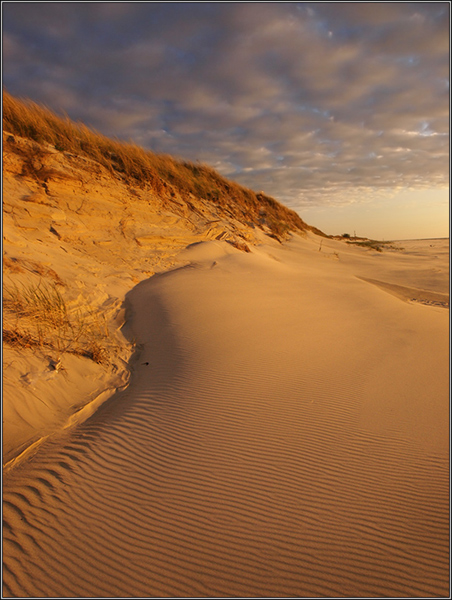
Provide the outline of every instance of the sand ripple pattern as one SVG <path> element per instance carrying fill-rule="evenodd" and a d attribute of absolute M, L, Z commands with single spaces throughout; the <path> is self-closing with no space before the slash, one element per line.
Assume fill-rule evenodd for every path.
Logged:
<path fill-rule="evenodd" d="M 4 479 L 4 595 L 18 597 L 315 597 L 448 596 L 448 464 L 443 455 L 423 452 L 410 438 L 373 434 L 360 425 L 359 408 L 368 391 L 364 365 L 367 357 L 351 356 L 348 368 L 334 369 L 334 351 L 326 352 L 323 363 L 315 347 L 275 361 L 275 353 L 284 350 L 273 337 L 253 354 L 246 346 L 249 332 L 235 333 L 238 359 L 225 366 L 221 352 L 204 355 L 208 337 L 193 338 L 194 330 L 177 323 L 177 307 L 171 303 L 171 277 L 143 287 L 134 303 L 138 315 L 145 305 L 153 314 L 154 339 L 143 346 L 131 386 L 106 403 L 87 422 L 46 442 L 32 459 L 9 472 Z M 240 317 L 231 313 L 223 314 L 222 327 L 231 327 Z M 309 353 L 317 353 L 315 368 L 309 366 Z M 178 286 L 194 282 L 180 275 Z M 185 302 L 195 297 L 186 286 Z M 284 314 L 273 315 L 283 328 Z M 295 334 L 302 340 L 302 325 Z"/>

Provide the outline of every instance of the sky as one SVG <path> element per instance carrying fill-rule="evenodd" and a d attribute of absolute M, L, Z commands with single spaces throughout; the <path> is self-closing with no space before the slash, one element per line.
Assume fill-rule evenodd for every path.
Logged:
<path fill-rule="evenodd" d="M 3 86 L 12 95 L 29 98 L 111 136 L 187 160 L 210 164 L 223 175 L 256 191 L 262 191 L 298 212 L 305 221 L 329 234 L 354 233 L 375 239 L 407 239 L 449 236 L 449 142 L 450 2 L 306 2 L 98 2 L 2 2 Z"/>

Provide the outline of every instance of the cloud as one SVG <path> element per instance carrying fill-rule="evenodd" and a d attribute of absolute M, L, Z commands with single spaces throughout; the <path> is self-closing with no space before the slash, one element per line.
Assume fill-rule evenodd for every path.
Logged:
<path fill-rule="evenodd" d="M 294 207 L 311 202 L 324 203 L 357 201 L 383 188 L 447 186 L 448 182 L 449 148 L 449 92 L 448 3 L 18 3 L 4 3 L 4 84 L 11 93 L 28 96 L 86 122 L 106 134 L 131 139 L 154 150 L 209 163 L 228 176 L 252 188 L 266 191 Z"/>

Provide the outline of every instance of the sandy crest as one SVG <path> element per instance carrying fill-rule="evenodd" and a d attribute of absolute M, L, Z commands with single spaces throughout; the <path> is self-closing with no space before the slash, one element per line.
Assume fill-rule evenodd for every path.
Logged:
<path fill-rule="evenodd" d="M 59 151 L 48 145 L 39 146 L 44 153 L 39 159 L 52 174 L 45 183 L 26 173 L 23 156 L 30 152 L 32 141 L 3 132 L 3 283 L 4 298 L 8 289 L 56 286 L 71 313 L 98 314 L 108 323 L 108 335 L 96 340 L 109 356 L 101 365 L 79 355 L 43 344 L 28 348 L 3 345 L 3 464 L 13 465 L 44 439 L 78 419 L 82 420 L 103 401 L 129 382 L 128 360 L 133 352 L 133 343 L 125 340 L 121 333 L 124 317 L 124 295 L 140 281 L 174 266 L 177 253 L 192 242 L 218 238 L 238 245 L 256 241 L 265 234 L 235 220 L 222 218 L 213 204 L 199 198 L 183 198 L 177 193 L 158 194 L 148 186 L 136 187 L 115 177 L 103 167 L 91 160 Z M 5 310 L 3 324 L 4 330 L 16 330 L 17 313 Z"/>
<path fill-rule="evenodd" d="M 395 295 L 391 289 L 363 279 L 447 296 L 447 258 L 431 261 L 432 251 L 425 246 L 422 256 L 400 251 L 381 255 L 327 239 L 319 252 L 319 239 L 310 234 L 284 245 L 258 246 L 248 255 L 218 241 L 191 245 L 179 255 L 173 269 L 142 282 L 127 294 L 127 337 L 138 340 L 129 388 L 113 396 L 83 423 L 48 438 L 33 458 L 10 470 L 4 477 L 4 592 L 5 596 L 108 597 L 313 597 L 447 596 L 449 592 L 448 377 L 448 309 Z"/>

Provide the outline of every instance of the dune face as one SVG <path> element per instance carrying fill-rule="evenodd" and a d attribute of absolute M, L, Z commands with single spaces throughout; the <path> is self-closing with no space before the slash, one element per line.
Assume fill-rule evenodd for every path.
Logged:
<path fill-rule="evenodd" d="M 232 217 L 226 217 L 223 207 L 186 193 L 182 195 L 168 186 L 158 192 L 152 185 L 134 183 L 113 174 L 95 161 L 3 132 L 3 208 L 4 340 L 13 342 L 5 345 L 3 359 L 4 407 L 3 464 L 14 460 L 29 447 L 74 421 L 74 413 L 81 417 L 83 406 L 98 404 L 129 381 L 128 359 L 134 351 L 133 340 L 126 341 L 121 332 L 125 314 L 123 304 L 125 294 L 140 281 L 174 266 L 177 254 L 189 244 L 210 239 L 225 240 L 229 245 L 245 250 L 262 239 L 272 242 L 271 231 L 262 217 L 260 225 L 245 224 Z M 41 299 L 39 311 L 35 305 L 37 299 Z"/>
<path fill-rule="evenodd" d="M 126 339 L 136 339 L 129 386 L 104 402 L 90 418 L 49 437 L 34 454 L 4 473 L 4 592 L 5 596 L 109 597 L 311 597 L 449 596 L 448 526 L 448 312 L 444 305 L 427 305 L 417 299 L 401 297 L 375 282 L 447 296 L 447 256 L 439 257 L 443 242 L 432 248 L 378 254 L 327 239 L 319 252 L 319 239 L 312 234 L 281 244 L 270 241 L 245 254 L 224 241 L 193 242 L 175 258 L 172 268 L 137 284 L 126 296 Z"/>
<path fill-rule="evenodd" d="M 3 199 L 4 203 L 3 538 L 3 595 L 16 597 L 449 597 L 449 240 L 404 241 L 380 252 L 328 238 L 267 196 L 240 189 L 205 167 L 144 156 L 144 151 L 109 144 L 92 134 L 33 109 L 46 144 L 4 132 Z M 24 108 L 8 99 L 11 114 Z"/>

